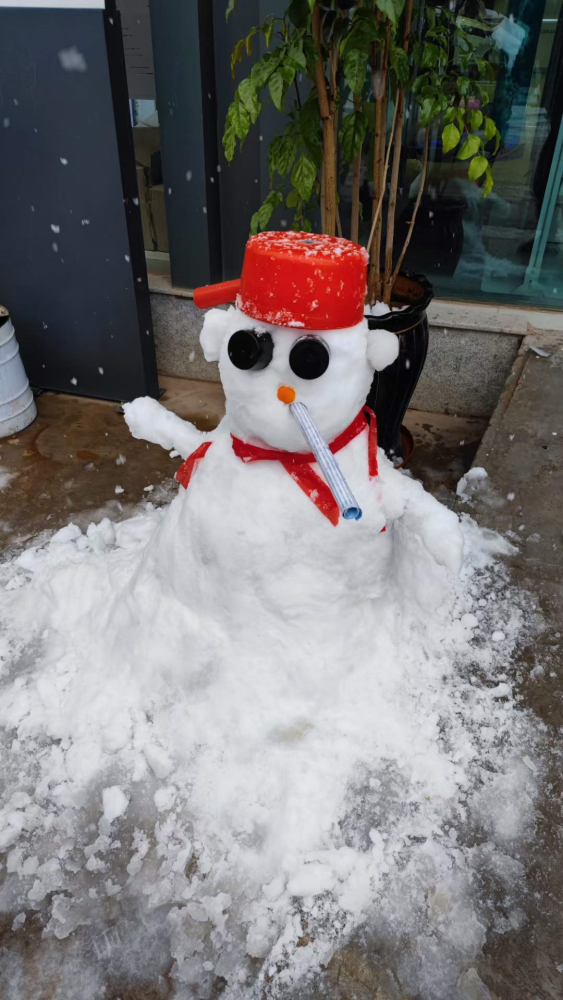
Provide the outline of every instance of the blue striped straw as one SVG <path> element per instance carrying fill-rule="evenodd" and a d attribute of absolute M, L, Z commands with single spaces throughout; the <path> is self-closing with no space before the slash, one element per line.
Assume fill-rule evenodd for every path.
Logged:
<path fill-rule="evenodd" d="M 289 405 L 290 410 L 298 423 L 305 438 L 318 463 L 343 517 L 348 520 L 360 520 L 362 512 L 347 483 L 334 456 L 321 436 L 305 405 L 300 402 L 295 402 Z"/>

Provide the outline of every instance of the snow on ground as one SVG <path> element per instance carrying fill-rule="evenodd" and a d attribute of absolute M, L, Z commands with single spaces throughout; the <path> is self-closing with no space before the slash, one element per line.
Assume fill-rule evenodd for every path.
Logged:
<path fill-rule="evenodd" d="M 524 602 L 510 586 L 499 558 L 508 545 L 464 518 L 465 565 L 449 601 L 424 622 L 395 596 L 365 632 L 363 658 L 316 665 L 314 621 L 308 639 L 309 672 L 272 652 L 272 661 L 237 655 L 193 663 L 183 637 L 190 610 L 167 605 L 155 579 L 142 607 L 154 606 L 150 657 L 132 585 L 143 567 L 143 549 L 166 512 L 148 503 L 135 516 L 115 524 L 106 519 L 82 532 L 73 524 L 0 566 L 0 723 L 4 728 L 0 911 L 22 935 L 32 921 L 43 923 L 45 938 L 70 939 L 54 1000 L 75 1000 L 78 976 L 81 1000 L 99 1000 L 110 982 L 153 983 L 170 972 L 178 998 L 209 998 L 222 982 L 225 998 L 304 997 L 332 954 L 349 941 L 382 955 L 404 989 L 426 1000 L 452 1000 L 459 977 L 482 949 L 488 931 L 502 934 L 522 924 L 524 880 L 521 846 L 533 835 L 537 732 L 513 699 L 511 659 L 525 624 Z M 8 1000 L 22 1000 L 19 953 L 0 953 L 0 974 Z"/>

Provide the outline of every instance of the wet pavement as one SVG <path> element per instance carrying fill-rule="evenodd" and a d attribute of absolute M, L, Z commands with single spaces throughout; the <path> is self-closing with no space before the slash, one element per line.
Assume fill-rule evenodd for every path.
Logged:
<path fill-rule="evenodd" d="M 25 545 L 43 530 L 55 530 L 74 520 L 83 530 L 92 521 L 99 521 L 106 516 L 115 519 L 128 518 L 136 505 L 147 499 L 160 501 L 176 488 L 172 477 L 181 461 L 158 446 L 133 439 L 124 420 L 120 406 L 114 403 L 46 391 L 37 397 L 38 419 L 18 435 L 0 441 L 0 477 L 15 476 L 0 493 L 0 546 L 4 548 Z M 214 429 L 224 413 L 224 401 L 221 385 L 214 383 L 161 378 L 161 386 L 166 390 L 162 402 L 203 430 Z"/>
<path fill-rule="evenodd" d="M 519 552 L 508 560 L 512 582 L 529 594 L 538 616 L 537 625 L 522 648 L 515 669 L 522 705 L 534 714 L 544 746 L 540 763 L 541 787 L 533 849 L 522 857 L 526 878 L 525 921 L 521 929 L 490 939 L 478 971 L 491 996 L 504 1000 L 560 1000 L 563 996 L 563 669 L 562 645 L 563 625 L 563 337 L 555 335 L 541 344 L 551 355 L 542 358 L 531 351 L 522 352 L 474 461 L 477 466 L 484 466 L 490 475 L 469 503 L 457 502 L 457 510 L 467 510 L 482 526 L 492 528 L 512 538 Z"/>

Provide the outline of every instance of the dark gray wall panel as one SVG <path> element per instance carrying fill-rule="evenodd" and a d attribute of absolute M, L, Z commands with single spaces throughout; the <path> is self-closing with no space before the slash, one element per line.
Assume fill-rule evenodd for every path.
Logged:
<path fill-rule="evenodd" d="M 129 96 L 134 99 L 155 99 L 156 94 L 155 90 L 154 71 L 150 19 L 149 0 L 117 0 L 117 4 L 121 17 Z"/>
<path fill-rule="evenodd" d="M 114 399 L 126 399 L 142 393 L 157 394 L 157 377 L 139 207 L 133 203 L 137 193 L 119 15 L 88 10 L 0 8 L 0 277 L 0 298 L 12 313 L 29 379 L 36 386 Z"/>

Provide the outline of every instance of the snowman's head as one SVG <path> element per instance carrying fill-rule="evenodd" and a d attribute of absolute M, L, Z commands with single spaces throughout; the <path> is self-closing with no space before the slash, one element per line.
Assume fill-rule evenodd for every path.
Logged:
<path fill-rule="evenodd" d="M 365 249 L 347 240 L 321 235 L 293 232 L 264 232 L 248 240 L 241 279 L 194 290 L 194 301 L 201 309 L 236 300 L 236 308 L 210 310 L 206 315 L 200 340 L 207 360 L 218 360 L 227 403 L 227 417 L 232 433 L 250 442 L 290 451 L 309 450 L 287 404 L 295 399 L 305 404 L 324 439 L 329 442 L 350 424 L 364 403 L 374 372 L 394 362 L 399 350 L 396 336 L 383 330 L 369 331 L 364 315 L 368 255 Z"/>
<path fill-rule="evenodd" d="M 398 350 L 398 337 L 384 330 L 368 330 L 366 319 L 347 329 L 319 331 L 285 327 L 256 321 L 237 308 L 232 307 L 227 310 L 212 309 L 206 314 L 200 340 L 207 361 L 218 360 L 221 378 L 226 398 L 227 416 L 232 434 L 247 441 L 289 451 L 309 451 L 308 446 L 287 405 L 293 398 L 304 403 L 325 440 L 330 442 L 351 423 L 365 401 L 375 370 L 381 370 L 395 360 Z"/>

